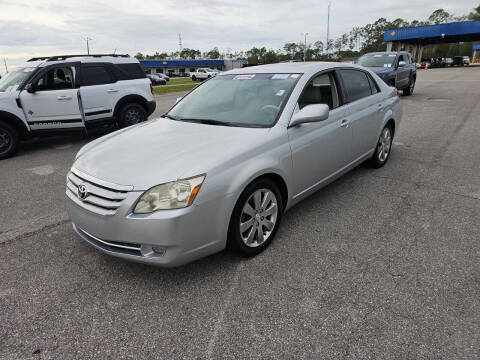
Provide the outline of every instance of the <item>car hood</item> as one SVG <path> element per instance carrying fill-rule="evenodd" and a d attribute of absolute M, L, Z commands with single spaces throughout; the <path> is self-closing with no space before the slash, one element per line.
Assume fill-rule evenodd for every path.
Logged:
<path fill-rule="evenodd" d="M 133 186 L 135 191 L 143 191 L 159 184 L 208 172 L 212 168 L 232 159 L 240 153 L 263 143 L 270 128 L 249 128 L 220 126 L 176 121 L 164 118 L 159 118 L 107 135 L 88 144 L 80 150 L 73 167 L 95 178 L 116 184 Z"/>
<path fill-rule="evenodd" d="M 383 74 L 388 73 L 393 71 L 395 70 L 391 67 L 370 67 L 369 69 L 375 73 L 378 74 Z"/>

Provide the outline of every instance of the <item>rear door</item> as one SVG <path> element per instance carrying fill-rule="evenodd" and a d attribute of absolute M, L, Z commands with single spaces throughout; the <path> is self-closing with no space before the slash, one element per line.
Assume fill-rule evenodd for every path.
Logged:
<path fill-rule="evenodd" d="M 353 132 L 352 151 L 353 161 L 365 155 L 370 151 L 375 148 L 378 136 L 383 114 L 384 105 L 381 100 L 384 98 L 377 85 L 368 73 L 361 70 L 353 69 L 340 69 L 338 72 L 342 81 L 342 85 L 346 98 L 346 105 L 350 114 L 350 122 Z"/>
<path fill-rule="evenodd" d="M 77 79 L 78 66 L 73 64 L 63 64 L 56 66 L 50 66 L 41 71 L 31 82 L 34 92 L 30 93 L 23 89 L 20 94 L 20 100 L 29 124 L 32 130 L 83 127 L 83 123 L 79 104 L 78 87 L 78 77 Z"/>
<path fill-rule="evenodd" d="M 116 79 L 109 67 L 109 64 L 101 63 L 83 63 L 80 69 L 80 92 L 86 123 L 101 119 L 109 118 L 113 117 L 114 108 L 119 96 L 119 89 L 116 83 Z"/>

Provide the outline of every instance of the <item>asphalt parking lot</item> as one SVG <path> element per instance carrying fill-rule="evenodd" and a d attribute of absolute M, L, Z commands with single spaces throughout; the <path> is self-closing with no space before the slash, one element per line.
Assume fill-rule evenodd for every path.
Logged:
<path fill-rule="evenodd" d="M 362 165 L 289 211 L 275 240 L 267 250 L 255 258 L 246 260 L 224 252 L 180 268 L 164 269 L 130 263 L 101 254 L 74 235 L 64 207 L 65 176 L 78 149 L 97 135 L 62 137 L 29 141 L 16 157 L 0 162 L 0 310 L 0 359 L 89 359 L 93 358 L 178 359 L 302 358 L 321 359 L 474 359 L 480 357 L 480 82 L 480 68 L 467 68 L 419 70 L 415 96 L 402 98 L 405 115 L 395 137 L 391 158 L 385 167 L 376 171 Z M 170 94 L 157 97 L 157 114 L 167 109 L 178 95 Z"/>

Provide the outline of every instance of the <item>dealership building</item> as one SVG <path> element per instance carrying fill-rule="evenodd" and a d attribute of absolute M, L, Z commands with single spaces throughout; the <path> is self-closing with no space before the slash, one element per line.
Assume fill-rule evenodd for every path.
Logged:
<path fill-rule="evenodd" d="M 150 74 L 161 73 L 168 75 L 178 75 L 189 74 L 199 68 L 209 68 L 224 71 L 243 67 L 247 62 L 243 60 L 232 60 L 228 59 L 220 60 L 200 59 L 190 60 L 176 59 L 174 60 L 140 60 L 140 64 L 144 68 L 145 72 Z"/>

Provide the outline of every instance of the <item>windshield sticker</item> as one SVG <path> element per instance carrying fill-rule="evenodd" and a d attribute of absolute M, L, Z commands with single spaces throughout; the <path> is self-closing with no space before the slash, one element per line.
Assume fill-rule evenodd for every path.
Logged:
<path fill-rule="evenodd" d="M 293 78 L 297 78 L 301 75 L 299 74 L 291 74 L 290 77 Z"/>
<path fill-rule="evenodd" d="M 275 74 L 272 76 L 272 80 L 279 79 L 285 79 L 289 78 L 290 74 Z"/>
<path fill-rule="evenodd" d="M 383 64 L 383 67 L 391 67 L 391 64 Z"/>
<path fill-rule="evenodd" d="M 285 90 L 281 89 L 283 90 L 279 90 L 276 94 L 276 96 L 282 96 L 285 92 Z"/>
<path fill-rule="evenodd" d="M 396 57 L 396 54 L 390 54 L 387 56 L 392 57 Z"/>
<path fill-rule="evenodd" d="M 374 55 L 374 57 L 382 57 L 382 55 L 381 54 L 378 54 Z"/>
<path fill-rule="evenodd" d="M 255 74 L 247 74 L 245 75 L 238 75 L 234 77 L 234 80 L 248 80 L 254 78 Z"/>

